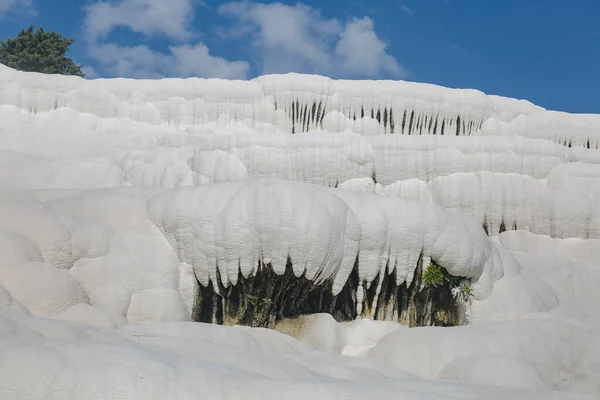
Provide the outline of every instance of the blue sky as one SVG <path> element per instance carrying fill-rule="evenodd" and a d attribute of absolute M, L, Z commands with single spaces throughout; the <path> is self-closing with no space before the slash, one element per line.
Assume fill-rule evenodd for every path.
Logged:
<path fill-rule="evenodd" d="M 600 23 L 600 0 L 417 0 L 389 1 L 317 0 L 269 2 L 233 2 L 210 0 L 118 0 L 104 1 L 72 0 L 0 0 L 0 38 L 15 36 L 19 30 L 33 24 L 78 40 L 70 55 L 85 66 L 91 76 L 122 76 L 133 77 L 192 76 L 238 78 L 251 78 L 264 73 L 293 72 L 317 73 L 337 78 L 403 79 L 452 87 L 475 88 L 487 93 L 527 99 L 545 108 L 573 112 L 600 113 Z"/>

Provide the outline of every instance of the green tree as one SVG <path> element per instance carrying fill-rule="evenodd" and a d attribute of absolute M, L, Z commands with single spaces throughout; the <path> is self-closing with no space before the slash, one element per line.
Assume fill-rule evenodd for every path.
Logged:
<path fill-rule="evenodd" d="M 17 70 L 29 72 L 36 72 L 50 74 L 74 75 L 82 77 L 86 75 L 81 71 L 82 66 L 74 63 L 72 59 L 66 57 L 69 47 L 75 40 L 69 39 L 53 31 L 47 32 L 40 27 L 35 33 L 33 25 L 27 29 L 20 32 L 17 38 L 9 38 L 0 43 L 0 63 Z"/>

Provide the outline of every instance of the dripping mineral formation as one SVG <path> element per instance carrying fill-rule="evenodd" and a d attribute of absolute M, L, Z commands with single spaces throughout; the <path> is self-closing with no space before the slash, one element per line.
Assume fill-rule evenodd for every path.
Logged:
<path fill-rule="evenodd" d="M 600 392 L 600 295 L 600 116 L 551 112 L 525 101 L 417 83 L 346 81 L 294 74 L 265 76 L 249 81 L 201 80 L 95 80 L 17 72 L 0 65 L 0 397 L 49 398 L 205 398 L 291 399 L 322 398 L 453 398 L 577 399 L 596 398 Z"/>
<path fill-rule="evenodd" d="M 356 318 L 356 314 L 417 324 L 431 324 L 433 320 L 422 315 L 421 310 L 439 303 L 447 314 L 458 314 L 458 307 L 446 286 L 422 288 L 423 260 L 433 259 L 454 277 L 473 278 L 473 294 L 478 298 L 488 297 L 494 280 L 494 270 L 502 271 L 503 266 L 497 262 L 499 250 L 489 239 L 479 225 L 436 205 L 380 196 L 338 191 L 313 185 L 281 180 L 263 179 L 254 181 L 174 189 L 152 198 L 147 207 L 149 219 L 155 224 L 178 255 L 178 260 L 190 266 L 199 284 L 194 320 L 234 324 L 245 323 L 255 326 L 273 326 L 277 319 L 308 313 L 329 312 L 342 321 Z M 448 315 L 446 323 L 457 322 L 459 317 Z"/>

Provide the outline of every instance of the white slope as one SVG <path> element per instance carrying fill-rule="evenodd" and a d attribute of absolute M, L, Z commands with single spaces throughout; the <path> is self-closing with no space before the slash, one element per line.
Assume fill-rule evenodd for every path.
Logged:
<path fill-rule="evenodd" d="M 525 102 L 472 92 L 404 82 L 349 82 L 304 75 L 264 76 L 249 82 L 214 80 L 95 80 L 22 73 L 0 67 L 0 398 L 55 399 L 106 398 L 361 399 L 366 397 L 432 399 L 563 399 L 596 398 L 600 393 L 600 311 L 596 310 L 600 229 L 600 177 L 595 116 L 558 115 Z M 398 283 L 411 281 L 421 251 L 456 275 L 472 278 L 475 297 L 465 311 L 470 325 L 454 328 L 405 328 L 393 323 L 362 319 L 340 325 L 327 315 L 307 316 L 289 329 L 299 340 L 270 330 L 189 323 L 198 287 L 218 280 L 229 286 L 255 271 L 260 260 L 282 273 L 289 256 L 296 272 L 318 282 L 334 278 L 334 293 L 342 288 L 358 256 L 360 280 L 369 285 L 377 275 L 396 271 Z"/>
<path fill-rule="evenodd" d="M 517 135 L 538 138 L 548 139 L 569 147 L 576 147 L 580 146 L 589 149 L 600 149 L 600 116 L 595 114 L 570 114 L 562 112 L 547 111 L 547 112 L 533 114 L 526 117 L 520 116 L 511 121 L 500 121 L 494 117 L 489 119 L 482 125 L 482 134 L 498 135 L 499 134 L 512 136 Z"/>
<path fill-rule="evenodd" d="M 249 81 L 230 81 L 219 79 L 166 79 L 157 81 L 116 79 L 88 81 L 74 77 L 50 77 L 39 74 L 27 74 L 0 66 L 1 104 L 12 105 L 27 111 L 41 113 L 65 106 L 81 113 L 91 113 L 103 118 L 125 118 L 152 124 L 198 125 L 210 122 L 247 121 L 272 124 L 286 130 L 304 131 L 324 125 L 327 131 L 336 131 L 362 117 L 387 121 L 381 132 L 390 131 L 393 123 L 396 132 L 411 133 L 424 131 L 468 134 L 481 128 L 484 121 L 491 117 L 509 122 L 519 115 L 530 115 L 544 110 L 525 101 L 486 95 L 476 90 L 450 89 L 439 86 L 398 81 L 336 81 L 324 77 L 294 74 L 265 76 Z M 365 120 L 360 129 L 373 125 Z"/>
<path fill-rule="evenodd" d="M 361 399 L 370 397 L 388 399 L 401 397 L 408 399 L 523 399 L 591 399 L 595 397 L 568 393 L 524 391 L 494 386 L 464 385 L 451 382 L 431 382 L 414 376 L 373 359 L 344 357 L 313 351 L 288 336 L 272 331 L 234 327 L 223 327 L 194 323 L 177 323 L 129 324 L 118 330 L 96 328 L 85 325 L 31 317 L 3 315 L 1 321 L 3 335 L 0 341 L 0 394 L 2 398 L 43 399 L 199 399 L 210 398 L 233 399 Z"/>

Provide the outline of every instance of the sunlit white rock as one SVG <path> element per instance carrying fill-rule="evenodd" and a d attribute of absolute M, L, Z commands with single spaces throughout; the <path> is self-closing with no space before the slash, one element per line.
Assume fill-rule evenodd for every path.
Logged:
<path fill-rule="evenodd" d="M 442 399 L 596 399 L 600 382 L 598 275 L 600 226 L 597 116 L 557 114 L 523 101 L 417 83 L 342 81 L 296 74 L 263 76 L 249 82 L 216 80 L 95 80 L 15 72 L 0 65 L 0 368 L 0 397 L 49 398 L 184 398 L 307 399 L 421 398 Z M 397 283 L 413 283 L 415 266 L 422 254 L 424 265 L 433 259 L 453 274 L 468 278 L 475 294 L 465 308 L 468 327 L 408 329 L 395 323 L 362 319 L 341 324 L 324 315 L 302 317 L 301 342 L 271 330 L 190 323 L 199 287 L 221 280 L 228 289 L 256 270 L 261 260 L 281 274 L 290 256 L 295 272 L 319 283 L 331 277 L 334 293 L 339 292 L 359 258 L 359 280 L 369 286 L 378 276 L 396 271 Z M 367 292 L 361 285 L 355 293 L 359 313 Z"/>

